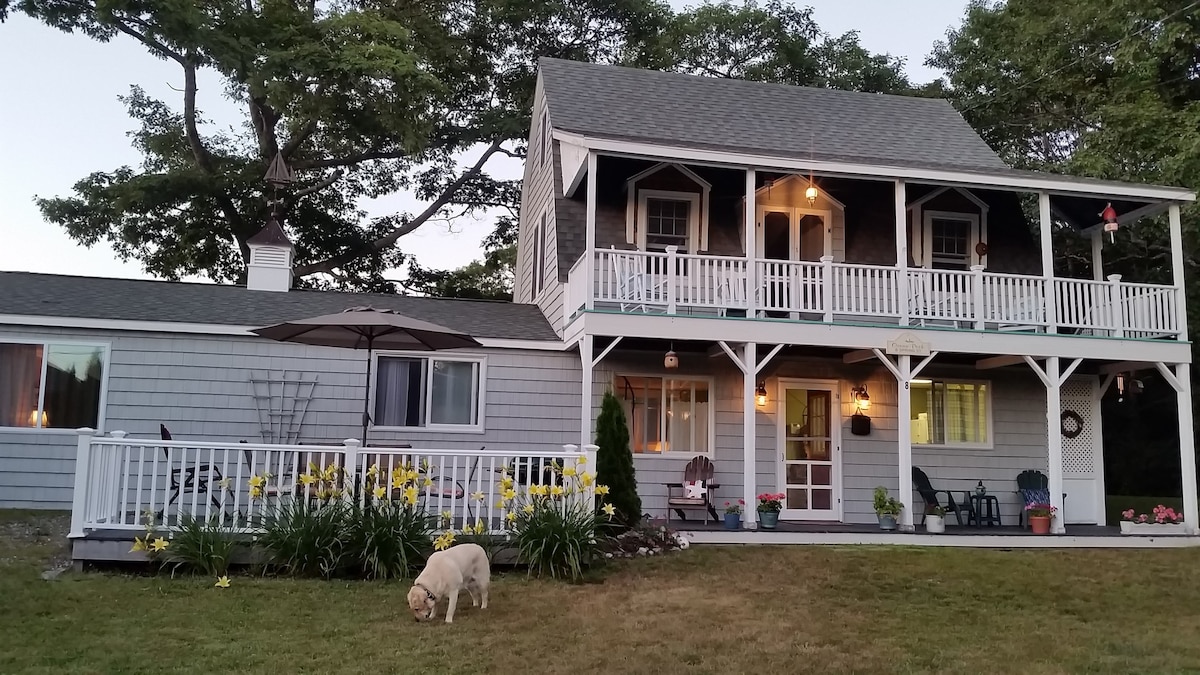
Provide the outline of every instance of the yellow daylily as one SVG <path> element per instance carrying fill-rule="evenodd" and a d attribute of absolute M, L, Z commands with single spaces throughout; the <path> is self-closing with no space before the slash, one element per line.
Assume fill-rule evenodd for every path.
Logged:
<path fill-rule="evenodd" d="M 576 475 L 576 468 L 568 466 L 562 469 L 562 475 L 568 477 L 572 477 Z"/>
<path fill-rule="evenodd" d="M 230 490 L 232 483 L 232 479 L 227 477 L 218 481 L 219 486 L 224 490 Z"/>
<path fill-rule="evenodd" d="M 334 489 L 330 491 L 330 496 L 333 498 L 338 498 L 342 496 L 343 492 L 339 489 Z"/>
<path fill-rule="evenodd" d="M 502 495 L 503 499 L 507 500 L 511 500 L 516 498 L 516 491 L 510 488 L 504 491 Z"/>
<path fill-rule="evenodd" d="M 589 472 L 583 472 L 580 476 L 580 483 L 584 486 L 590 486 L 593 482 L 593 475 Z"/>
<path fill-rule="evenodd" d="M 430 467 L 430 463 L 428 458 L 422 458 L 421 462 L 420 463 L 421 468 L 426 470 Z"/>
<path fill-rule="evenodd" d="M 507 476 L 503 476 L 501 480 L 501 486 L 502 490 L 508 490 L 512 488 L 514 484 L 513 479 Z"/>
<path fill-rule="evenodd" d="M 249 479 L 249 484 L 251 488 L 261 488 L 265 483 L 265 478 L 261 476 L 256 475 L 252 475 Z"/>
<path fill-rule="evenodd" d="M 534 496 L 541 496 L 545 494 L 545 487 L 541 485 L 531 485 L 528 489 L 529 495 Z"/>
<path fill-rule="evenodd" d="M 533 514 L 535 510 L 534 504 L 524 504 L 523 511 L 527 514 Z"/>
<path fill-rule="evenodd" d="M 307 473 L 306 474 L 302 474 L 299 478 L 300 483 L 305 486 L 309 486 L 316 482 L 316 478 L 312 475 Z"/>
<path fill-rule="evenodd" d="M 482 502 L 485 498 L 484 492 L 474 492 L 471 496 L 472 499 L 477 502 Z"/>
<path fill-rule="evenodd" d="M 256 499 L 262 496 L 262 489 L 259 487 L 251 487 L 249 493 L 250 499 Z"/>
<path fill-rule="evenodd" d="M 228 576 L 221 576 L 218 577 L 214 586 L 218 588 L 230 588 L 230 581 Z"/>
<path fill-rule="evenodd" d="M 375 499 L 383 500 L 387 492 L 385 487 L 381 486 L 374 488 L 373 493 Z"/>
<path fill-rule="evenodd" d="M 510 512 L 505 515 L 506 520 L 510 523 L 515 522 L 517 515 L 515 512 Z"/>
<path fill-rule="evenodd" d="M 615 514 L 615 507 L 610 503 L 604 505 L 601 510 L 611 519 Z"/>
<path fill-rule="evenodd" d="M 372 464 L 368 469 L 366 473 L 367 476 L 372 477 L 378 475 L 379 469 L 378 464 Z"/>
<path fill-rule="evenodd" d="M 133 545 L 130 551 L 131 553 L 136 552 L 144 552 L 148 551 L 147 543 L 142 539 L 135 537 Z"/>
<path fill-rule="evenodd" d="M 486 528 L 482 520 L 477 518 L 474 525 L 473 530 L 475 534 L 482 534 L 485 532 Z"/>
<path fill-rule="evenodd" d="M 316 497 L 321 500 L 327 500 L 331 496 L 331 492 L 325 489 L 321 489 L 316 493 Z"/>
<path fill-rule="evenodd" d="M 455 540 L 455 534 L 452 529 L 446 531 L 435 540 L 434 547 L 436 551 L 444 550 L 452 546 L 452 545 Z"/>
<path fill-rule="evenodd" d="M 586 456 L 581 456 L 576 460 L 576 465 L 577 467 L 581 466 L 586 465 L 587 461 L 587 460 Z"/>
<path fill-rule="evenodd" d="M 563 487 L 556 485 L 550 488 L 551 496 L 557 498 L 562 496 L 564 492 Z"/>
<path fill-rule="evenodd" d="M 309 472 L 313 473 L 317 473 L 319 471 L 319 467 L 311 460 L 308 464 L 308 468 Z"/>
<path fill-rule="evenodd" d="M 420 473 L 416 470 L 408 470 L 406 474 L 406 480 L 410 482 L 416 482 L 420 477 Z"/>
<path fill-rule="evenodd" d="M 169 547 L 169 542 L 161 537 L 157 537 L 150 545 L 151 549 L 155 552 L 160 552 L 164 550 Z"/>
<path fill-rule="evenodd" d="M 414 486 L 410 486 L 404 489 L 404 499 L 407 504 L 416 505 L 418 498 L 418 489 Z"/>
<path fill-rule="evenodd" d="M 495 508 L 498 509 L 503 509 L 507 507 L 507 502 L 502 499 L 495 504 Z"/>
<path fill-rule="evenodd" d="M 441 513 L 443 520 L 449 522 L 453 520 L 453 514 L 450 510 L 446 510 Z"/>
<path fill-rule="evenodd" d="M 423 487 L 429 488 L 428 487 L 433 487 L 433 482 L 431 478 L 427 477 L 426 476 L 423 483 Z"/>
<path fill-rule="evenodd" d="M 597 485 L 595 489 L 596 494 L 601 496 L 609 494 L 609 487 L 605 485 Z"/>

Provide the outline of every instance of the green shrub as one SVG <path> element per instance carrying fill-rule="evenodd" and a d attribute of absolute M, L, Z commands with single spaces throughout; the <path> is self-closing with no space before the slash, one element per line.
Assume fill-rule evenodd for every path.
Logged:
<path fill-rule="evenodd" d="M 346 503 L 336 499 L 323 504 L 313 503 L 305 499 L 285 500 L 274 509 L 273 517 L 267 520 L 259 540 L 273 562 L 289 573 L 302 576 L 330 578 L 357 562 L 347 555 L 351 548 L 350 541 L 353 528 L 351 509 Z"/>
<path fill-rule="evenodd" d="M 429 552 L 435 520 L 414 506 L 383 500 L 349 509 L 350 529 L 348 557 L 359 562 L 362 574 L 369 579 L 403 579 L 418 571 Z"/>
<path fill-rule="evenodd" d="M 529 576 L 549 576 L 556 579 L 564 578 L 576 581 L 580 579 L 586 566 L 601 555 L 600 532 L 607 520 L 595 512 L 591 505 L 582 501 L 563 502 L 534 498 L 532 513 L 520 508 L 513 531 L 521 562 L 527 565 Z"/>
<path fill-rule="evenodd" d="M 183 571 L 221 577 L 227 573 L 231 558 L 236 545 L 236 533 L 232 527 L 224 524 L 220 515 L 213 516 L 207 523 L 191 514 L 184 514 L 180 520 L 180 524 L 171 539 L 169 548 L 163 550 L 162 561 L 164 567 L 171 566 L 173 571 Z"/>
<path fill-rule="evenodd" d="M 641 502 L 636 489 L 636 480 L 632 454 L 629 444 L 629 432 L 623 409 L 618 398 L 609 390 L 604 397 L 600 413 L 596 423 L 596 445 L 600 447 L 597 453 L 596 481 L 609 487 L 609 494 L 606 500 L 617 510 L 612 522 L 620 529 L 626 529 L 640 523 L 642 514 Z"/>

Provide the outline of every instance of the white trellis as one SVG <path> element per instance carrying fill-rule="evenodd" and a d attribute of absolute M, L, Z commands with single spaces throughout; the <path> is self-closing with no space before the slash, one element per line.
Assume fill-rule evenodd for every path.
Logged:
<path fill-rule="evenodd" d="M 292 444 L 298 441 L 306 412 L 317 382 L 317 375 L 285 370 L 281 371 L 252 371 L 250 378 L 253 399 L 259 415 L 261 440 L 265 443 Z"/>

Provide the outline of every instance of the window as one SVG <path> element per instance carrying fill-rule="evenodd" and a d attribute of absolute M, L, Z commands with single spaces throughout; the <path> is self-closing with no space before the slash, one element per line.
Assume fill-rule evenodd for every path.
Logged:
<path fill-rule="evenodd" d="M 669 246 L 677 246 L 680 253 L 696 252 L 704 247 L 700 221 L 700 193 L 653 190 L 640 190 L 638 206 L 638 245 L 641 250 L 662 252 Z"/>
<path fill-rule="evenodd" d="M 544 287 L 545 273 L 546 245 L 545 247 L 548 214 L 543 212 L 539 222 L 534 231 L 534 241 L 532 245 L 532 294 L 535 301 L 540 294 Z"/>
<path fill-rule="evenodd" d="M 541 143 L 541 164 L 544 166 L 548 160 L 551 153 L 551 131 L 548 119 L 548 111 L 543 110 L 540 123 Z"/>
<path fill-rule="evenodd" d="M 917 445 L 990 447 L 990 387 L 987 383 L 917 379 L 912 381 L 910 386 L 912 442 Z"/>
<path fill-rule="evenodd" d="M 375 427 L 444 427 L 477 428 L 482 426 L 483 374 L 484 361 L 412 356 L 378 356 L 376 369 L 373 423 Z"/>
<path fill-rule="evenodd" d="M 621 401 L 629 425 L 631 450 L 637 454 L 680 453 L 690 455 L 709 453 L 714 430 L 712 408 L 710 401 L 711 381 L 704 379 L 669 378 L 623 375 L 617 375 L 614 382 L 614 390 Z"/>
<path fill-rule="evenodd" d="M 970 265 L 970 246 L 972 225 L 971 221 L 936 217 L 931 219 L 930 235 L 931 255 L 931 266 L 936 269 L 967 269 Z"/>
<path fill-rule="evenodd" d="M 99 428 L 107 350 L 105 346 L 76 344 L 36 343 L 24 344 L 0 343 L 0 427 L 71 429 L 83 427 Z"/>

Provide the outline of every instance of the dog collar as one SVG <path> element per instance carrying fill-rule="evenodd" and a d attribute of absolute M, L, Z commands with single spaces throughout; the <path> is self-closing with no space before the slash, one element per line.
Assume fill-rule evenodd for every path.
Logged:
<path fill-rule="evenodd" d="M 418 583 L 414 583 L 414 586 L 419 588 L 424 591 L 427 595 L 427 597 L 435 602 L 438 600 L 437 596 L 431 592 L 428 588 L 423 585 Z"/>

